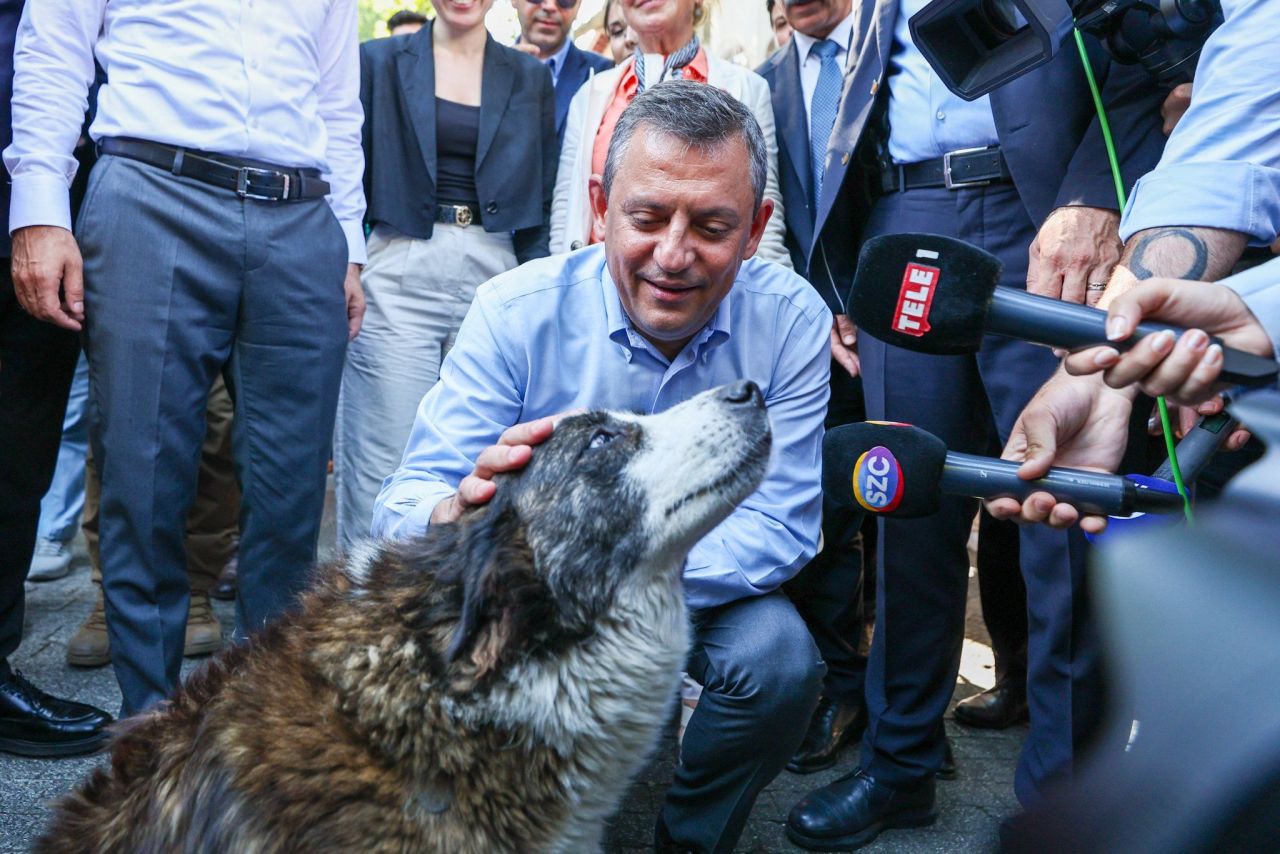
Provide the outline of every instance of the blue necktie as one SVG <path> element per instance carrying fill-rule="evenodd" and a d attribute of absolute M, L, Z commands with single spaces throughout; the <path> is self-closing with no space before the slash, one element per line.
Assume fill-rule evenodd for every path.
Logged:
<path fill-rule="evenodd" d="M 821 196 L 825 160 L 829 141 L 836 117 L 841 94 L 843 73 L 835 57 L 840 47 L 828 38 L 814 43 L 809 52 L 821 59 L 821 67 L 810 105 L 810 148 L 813 183 L 813 196 L 815 209 Z"/>

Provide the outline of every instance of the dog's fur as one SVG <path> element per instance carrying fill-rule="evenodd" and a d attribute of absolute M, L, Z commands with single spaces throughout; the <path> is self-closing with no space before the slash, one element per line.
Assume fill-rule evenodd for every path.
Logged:
<path fill-rule="evenodd" d="M 322 571 L 296 611 L 244 645 L 231 649 L 199 672 L 160 710 L 125 723 L 113 746 L 112 761 L 62 802 L 37 852 L 178 851 L 588 851 L 598 848 L 604 822 L 656 739 L 673 695 L 689 640 L 679 574 L 688 550 L 758 485 L 767 464 L 770 432 L 758 391 L 740 384 L 701 395 L 659 416 L 593 413 L 565 419 L 522 474 L 501 479 L 495 500 L 454 524 L 433 526 L 421 541 L 371 546 Z"/>

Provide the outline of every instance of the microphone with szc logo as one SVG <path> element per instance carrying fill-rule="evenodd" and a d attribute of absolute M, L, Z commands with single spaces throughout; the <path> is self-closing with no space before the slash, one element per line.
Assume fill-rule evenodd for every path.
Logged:
<path fill-rule="evenodd" d="M 1072 468 L 1051 468 L 1045 477 L 1030 481 L 1017 477 L 1019 463 L 948 451 L 944 443 L 931 433 L 910 425 L 879 422 L 865 422 L 836 427 L 825 434 L 823 452 L 823 488 L 827 499 L 840 506 L 877 514 L 911 518 L 937 513 L 943 495 L 969 496 L 983 499 L 1005 497 L 1023 499 L 1036 492 L 1045 492 L 1089 515 L 1126 516 L 1136 513 L 1178 513 L 1183 503 L 1173 484 L 1149 478 L 1140 479 Z"/>

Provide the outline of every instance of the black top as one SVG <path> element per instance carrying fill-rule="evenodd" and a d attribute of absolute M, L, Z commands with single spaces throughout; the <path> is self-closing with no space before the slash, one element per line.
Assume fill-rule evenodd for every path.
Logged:
<path fill-rule="evenodd" d="M 475 179 L 476 168 L 475 164 L 479 130 L 480 107 L 465 105 L 436 97 L 436 120 L 438 169 L 437 196 L 439 203 L 478 206 L 479 200 Z"/>
<path fill-rule="evenodd" d="M 522 263 L 548 254 L 550 212 L 559 155 L 555 123 L 555 96 L 549 71 L 537 58 L 502 45 L 489 36 L 485 44 L 474 177 L 484 231 L 511 234 L 517 260 Z M 432 238 L 437 202 L 444 200 L 438 191 L 437 108 L 431 23 L 415 34 L 365 41 L 361 46 L 360 96 L 365 118 L 361 132 L 366 165 L 364 183 L 367 205 L 366 224 L 386 224 L 404 235 L 425 240 Z"/>

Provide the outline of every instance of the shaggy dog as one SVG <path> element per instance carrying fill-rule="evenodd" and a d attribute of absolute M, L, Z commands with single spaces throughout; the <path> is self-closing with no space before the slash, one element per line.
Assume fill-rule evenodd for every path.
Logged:
<path fill-rule="evenodd" d="M 564 419 L 521 474 L 502 478 L 494 500 L 454 524 L 432 526 L 420 541 L 376 545 L 320 572 L 295 612 L 211 662 L 159 710 L 126 723 L 114 742 L 111 762 L 61 802 L 37 852 L 586 851 L 598 849 L 604 825 L 663 727 L 689 643 L 680 571 L 688 551 L 759 485 L 769 458 L 770 432 L 760 392 L 752 383 L 741 382 L 705 393 L 658 416 L 595 412 Z"/>

